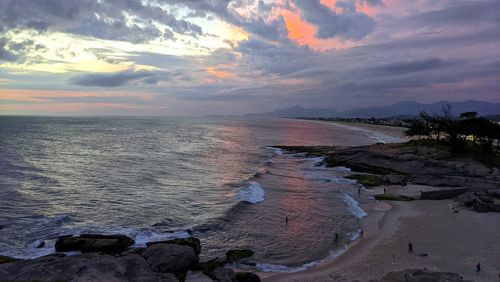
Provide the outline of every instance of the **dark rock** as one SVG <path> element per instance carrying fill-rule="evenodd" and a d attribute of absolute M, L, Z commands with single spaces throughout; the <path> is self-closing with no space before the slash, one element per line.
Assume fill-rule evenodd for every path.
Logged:
<path fill-rule="evenodd" d="M 45 241 L 41 241 L 37 246 L 36 248 L 41 248 L 45 247 Z"/>
<path fill-rule="evenodd" d="M 487 192 L 490 196 L 495 198 L 500 199 L 500 189 L 490 189 L 492 190 L 488 190 Z"/>
<path fill-rule="evenodd" d="M 251 250 L 247 249 L 243 249 L 241 250 L 231 250 L 227 252 L 226 253 L 226 257 L 228 262 L 232 263 L 238 260 L 250 257 L 254 255 L 254 252 Z"/>
<path fill-rule="evenodd" d="M 475 201 L 475 197 L 473 192 L 468 192 L 461 195 L 457 198 L 459 202 L 463 203 L 465 206 L 469 207 L 473 206 L 473 205 Z"/>
<path fill-rule="evenodd" d="M 55 245 L 56 251 L 61 252 L 77 251 L 86 252 L 95 252 L 116 253 L 120 252 L 124 250 L 135 243 L 134 240 L 124 235 L 109 235 L 87 234 L 83 234 L 79 236 L 62 236 L 56 241 Z"/>
<path fill-rule="evenodd" d="M 434 200 L 451 199 L 461 195 L 469 191 L 469 189 L 467 188 L 462 188 L 460 189 L 447 189 L 443 190 L 427 191 L 421 192 L 420 199 L 425 200 Z"/>
<path fill-rule="evenodd" d="M 423 253 L 418 256 L 422 257 L 426 257 L 430 256 L 426 253 Z"/>
<path fill-rule="evenodd" d="M 479 198 L 482 202 L 490 204 L 490 203 L 494 203 L 494 199 L 490 196 L 485 194 L 476 194 L 477 198 Z"/>
<path fill-rule="evenodd" d="M 81 255 L 71 256 L 51 255 L 30 260 L 24 260 L 0 265 L 0 281 L 7 281 L 11 280 L 20 281 L 119 281 L 142 281 L 147 282 L 174 281 L 178 281 L 173 275 L 162 275 L 151 270 L 146 261 L 140 256 L 136 254 L 116 257 L 111 255 L 95 253 L 86 253 Z"/>
<path fill-rule="evenodd" d="M 146 248 L 142 254 L 152 268 L 156 271 L 165 273 L 172 272 L 181 272 L 186 270 L 198 262 L 198 257 L 193 248 L 188 246 L 173 244 L 154 244 Z"/>
<path fill-rule="evenodd" d="M 236 275 L 236 281 L 241 282 L 259 282 L 261 281 L 259 276 L 253 273 L 249 272 L 237 272 Z"/>
<path fill-rule="evenodd" d="M 162 241 L 153 242 L 149 242 L 145 245 L 149 247 L 156 244 L 172 244 L 183 245 L 192 247 L 196 254 L 200 254 L 201 250 L 201 243 L 199 239 L 197 238 L 188 238 L 186 239 L 177 239 Z"/>
<path fill-rule="evenodd" d="M 232 282 L 236 281 L 236 277 L 235 272 L 231 269 L 220 267 L 218 267 L 213 270 L 213 277 L 210 276 L 213 280 L 223 282 Z"/>
<path fill-rule="evenodd" d="M 218 258 L 216 258 L 206 261 L 207 262 L 202 262 L 197 264 L 192 267 L 193 270 L 201 270 L 204 274 L 212 279 L 215 279 L 215 274 L 214 276 L 213 271 L 217 268 L 222 267 L 227 263 L 223 260 Z"/>
<path fill-rule="evenodd" d="M 471 282 L 463 279 L 459 274 L 447 272 L 435 272 L 424 270 L 413 269 L 411 270 L 406 270 L 395 272 L 390 272 L 383 276 L 380 282 L 402 282 L 400 281 L 409 282 L 426 282 L 430 281 L 437 282 Z"/>
<path fill-rule="evenodd" d="M 20 260 L 18 259 L 6 256 L 4 256 L 0 255 L 0 264 L 8 263 L 16 261 Z"/>

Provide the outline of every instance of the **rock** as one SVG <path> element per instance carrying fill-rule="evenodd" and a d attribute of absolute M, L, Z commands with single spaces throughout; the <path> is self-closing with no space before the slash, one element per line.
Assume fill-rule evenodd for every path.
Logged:
<path fill-rule="evenodd" d="M 149 247 L 156 244 L 173 244 L 184 245 L 192 247 L 196 254 L 200 254 L 201 250 L 201 243 L 199 239 L 197 238 L 188 238 L 186 239 L 176 239 L 163 241 L 153 242 L 149 242 L 145 245 Z"/>
<path fill-rule="evenodd" d="M 74 277 L 80 270 L 84 268 L 87 260 L 98 258 L 98 254 L 93 253 L 80 256 L 65 256 L 63 257 L 51 255 L 30 260 L 21 260 L 0 265 L 0 281 L 12 280 L 19 281 L 67 281 Z"/>
<path fill-rule="evenodd" d="M 236 275 L 236 281 L 239 282 L 259 282 L 261 281 L 259 276 L 253 273 L 249 272 L 237 272 Z"/>
<path fill-rule="evenodd" d="M 132 254 L 118 257 L 106 254 L 92 253 L 83 254 L 72 256 L 51 255 L 39 258 L 28 260 L 22 260 L 10 263 L 0 265 L 0 281 L 76 281 L 80 282 L 87 281 L 135 281 L 152 282 L 169 281 L 173 282 L 179 280 L 172 274 L 162 274 L 154 272 L 150 267 L 144 258 L 136 254 Z"/>
<path fill-rule="evenodd" d="M 73 277 L 71 281 L 77 282 L 104 281 L 152 281 L 167 281 L 176 282 L 179 280 L 172 274 L 168 274 L 162 275 L 151 270 L 147 262 L 139 254 L 131 254 L 126 256 L 116 257 L 107 255 L 103 255 L 97 259 L 87 262 L 82 270 Z"/>
<path fill-rule="evenodd" d="M 41 248 L 45 247 L 45 241 L 41 241 L 37 246 L 36 248 Z"/>
<path fill-rule="evenodd" d="M 490 196 L 495 198 L 500 199 L 500 189 L 491 189 L 486 192 L 490 195 Z"/>
<path fill-rule="evenodd" d="M 161 244 L 155 244 L 146 248 L 142 254 L 152 268 L 156 271 L 165 273 L 172 272 L 179 272 L 186 271 L 190 267 L 198 262 L 198 257 L 193 248 L 189 246 L 163 243 Z"/>
<path fill-rule="evenodd" d="M 231 269 L 220 267 L 218 267 L 213 270 L 213 277 L 211 277 L 213 280 L 223 282 L 232 282 L 236 281 L 236 277 L 235 272 Z"/>
<path fill-rule="evenodd" d="M 383 276 L 380 282 L 426 282 L 430 281 L 437 282 L 472 282 L 464 280 L 459 274 L 447 272 L 434 272 L 426 270 L 412 269 L 410 270 L 406 270 L 395 272 L 390 272 Z"/>
<path fill-rule="evenodd" d="M 470 207 L 474 204 L 475 200 L 475 196 L 474 196 L 473 192 L 468 192 L 461 195 L 457 198 L 459 202 L 463 203 L 465 206 Z"/>
<path fill-rule="evenodd" d="M 477 198 L 479 198 L 482 202 L 490 204 L 490 203 L 494 203 L 494 199 L 488 195 L 484 194 L 480 194 L 476 193 Z"/>
<path fill-rule="evenodd" d="M 215 279 L 215 275 L 213 273 L 214 270 L 219 267 L 223 267 L 224 266 L 226 262 L 224 260 L 217 258 L 208 261 L 199 263 L 193 266 L 192 269 L 196 270 L 200 270 L 204 273 L 203 274 L 213 279 Z"/>
<path fill-rule="evenodd" d="M 443 190 L 427 191 L 421 192 L 420 199 L 425 200 L 434 200 L 451 199 L 461 195 L 469 191 L 469 189 L 467 188 L 461 188 L 459 189 L 447 189 Z"/>
<path fill-rule="evenodd" d="M 426 253 L 422 253 L 418 255 L 421 257 L 426 257 L 430 256 Z"/>
<path fill-rule="evenodd" d="M 135 243 L 134 240 L 127 236 L 123 235 L 109 235 L 87 234 L 83 234 L 79 236 L 71 236 L 73 235 L 59 237 L 55 244 L 56 251 L 61 252 L 77 251 L 86 252 L 95 252 L 116 253 L 120 252 L 124 250 Z"/>
<path fill-rule="evenodd" d="M 227 262 L 232 263 L 240 259 L 246 258 L 250 257 L 254 255 L 254 252 L 251 250 L 247 249 L 244 249 L 240 250 L 231 250 L 227 252 L 226 253 Z"/>
<path fill-rule="evenodd" d="M 18 259 L 6 256 L 4 256 L 0 255 L 0 264 L 8 263 L 16 261 L 20 260 Z"/>

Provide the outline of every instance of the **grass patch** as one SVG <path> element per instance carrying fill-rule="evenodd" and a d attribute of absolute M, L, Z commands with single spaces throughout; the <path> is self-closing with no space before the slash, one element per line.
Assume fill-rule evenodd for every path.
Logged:
<path fill-rule="evenodd" d="M 357 174 L 353 175 L 349 175 L 344 178 L 356 180 L 359 183 L 366 187 L 376 187 L 381 185 L 385 183 L 384 182 L 383 179 L 379 177 L 374 175 L 361 174 Z"/>
<path fill-rule="evenodd" d="M 374 198 L 377 200 L 394 201 L 407 201 L 411 200 L 410 198 L 398 195 L 390 194 L 379 194 L 374 196 Z"/>

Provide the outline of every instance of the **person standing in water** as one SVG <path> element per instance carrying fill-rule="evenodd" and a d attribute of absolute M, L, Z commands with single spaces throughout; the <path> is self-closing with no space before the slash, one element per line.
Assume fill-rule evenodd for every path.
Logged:
<path fill-rule="evenodd" d="M 481 270 L 481 266 L 479 262 L 476 266 L 476 274 L 479 274 Z"/>
<path fill-rule="evenodd" d="M 334 239 L 335 243 L 338 243 L 339 239 L 339 236 L 337 232 L 335 232 L 335 238 Z"/>
<path fill-rule="evenodd" d="M 285 221 L 286 225 L 288 225 L 288 216 L 286 216 Z"/>
<path fill-rule="evenodd" d="M 408 244 L 408 252 L 410 253 L 414 253 L 413 248 L 413 246 L 411 242 Z"/>

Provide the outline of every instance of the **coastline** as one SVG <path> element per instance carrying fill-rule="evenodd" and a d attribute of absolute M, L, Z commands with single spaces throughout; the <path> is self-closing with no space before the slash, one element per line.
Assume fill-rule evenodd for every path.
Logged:
<path fill-rule="evenodd" d="M 455 200 L 417 200 L 408 202 L 384 201 L 375 201 L 360 203 L 360 207 L 368 213 L 367 217 L 363 218 L 364 236 L 349 244 L 346 251 L 335 257 L 305 270 L 293 273 L 257 273 L 265 281 L 368 281 L 381 278 L 388 272 L 409 269 L 425 269 L 438 272 L 456 272 L 465 279 L 476 281 L 498 281 L 500 273 L 500 253 L 491 248 L 497 244 L 497 236 L 500 232 L 500 213 L 480 213 L 459 207 Z M 404 129 L 378 125 L 360 124 L 344 122 L 328 122 L 335 126 L 348 127 L 358 130 L 384 135 L 403 140 L 407 140 L 403 134 Z M 370 194 L 382 194 L 385 187 L 393 193 L 415 195 L 422 191 L 438 189 L 443 187 L 408 184 L 407 186 L 396 185 L 382 186 L 367 190 Z M 408 242 L 414 244 L 415 254 L 408 254 Z M 478 274 L 474 273 L 476 263 L 481 263 L 482 271 Z M 310 121 L 324 123 L 324 121 Z"/>

